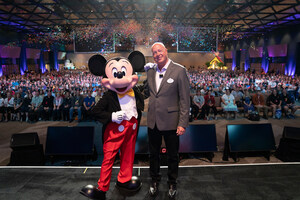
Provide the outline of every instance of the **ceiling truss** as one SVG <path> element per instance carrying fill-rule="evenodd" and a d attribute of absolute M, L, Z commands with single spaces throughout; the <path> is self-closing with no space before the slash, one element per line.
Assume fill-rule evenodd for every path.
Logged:
<path fill-rule="evenodd" d="M 97 24 L 103 21 L 108 21 L 113 24 L 118 23 L 122 20 L 132 19 L 142 24 L 146 23 L 155 19 L 160 19 L 165 22 L 178 26 L 213 27 L 219 27 L 220 33 L 229 32 L 258 32 L 269 31 L 281 27 L 298 24 L 300 23 L 300 0 L 202 0 L 0 0 L 0 28 L 9 28 L 17 31 L 36 32 L 48 31 L 58 26 L 65 26 L 69 25 L 76 26 L 92 25 Z"/>

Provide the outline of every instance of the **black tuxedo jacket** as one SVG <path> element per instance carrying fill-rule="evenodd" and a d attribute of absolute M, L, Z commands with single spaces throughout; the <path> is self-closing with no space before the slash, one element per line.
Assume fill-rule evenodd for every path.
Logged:
<path fill-rule="evenodd" d="M 112 121 L 112 113 L 114 112 L 121 111 L 121 109 L 117 94 L 117 93 L 111 90 L 105 92 L 103 96 L 93 108 L 89 113 L 89 115 L 93 117 L 95 120 L 100 121 L 103 125 L 103 130 L 105 130 L 106 125 L 110 122 Z M 137 111 L 138 113 L 138 121 L 139 123 L 142 115 L 142 111 L 144 110 L 144 100 L 143 96 L 137 87 L 133 88 L 135 94 Z"/>

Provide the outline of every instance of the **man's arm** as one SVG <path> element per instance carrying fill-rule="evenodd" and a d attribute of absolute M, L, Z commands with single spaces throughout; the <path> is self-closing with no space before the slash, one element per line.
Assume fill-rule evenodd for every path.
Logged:
<path fill-rule="evenodd" d="M 204 106 L 205 102 L 205 100 L 203 96 L 202 97 L 202 103 L 200 104 L 200 108 L 202 108 Z"/>
<path fill-rule="evenodd" d="M 75 105 L 75 97 L 72 97 L 71 100 L 70 107 L 74 107 Z"/>
<path fill-rule="evenodd" d="M 182 68 L 180 71 L 178 78 L 179 78 L 178 82 L 179 102 L 179 111 L 180 109 L 179 117 L 179 121 L 177 130 L 177 134 L 180 135 L 184 134 L 185 130 L 184 129 L 188 127 L 189 119 L 190 99 L 190 95 L 189 80 L 185 68 Z"/>
<path fill-rule="evenodd" d="M 93 101 L 90 107 L 89 108 L 89 109 L 93 107 L 95 105 L 95 101 Z"/>
<path fill-rule="evenodd" d="M 89 110 L 88 109 L 86 105 L 86 102 L 84 100 L 83 105 L 85 109 L 85 110 Z"/>
<path fill-rule="evenodd" d="M 40 100 L 38 105 L 37 108 L 41 107 L 43 104 L 44 98 L 39 98 Z"/>
<path fill-rule="evenodd" d="M 149 86 L 148 83 L 148 79 L 146 79 L 145 81 L 144 79 L 143 85 L 136 86 L 137 90 L 142 94 L 143 98 L 144 99 L 145 99 L 149 98 L 150 94 Z"/>

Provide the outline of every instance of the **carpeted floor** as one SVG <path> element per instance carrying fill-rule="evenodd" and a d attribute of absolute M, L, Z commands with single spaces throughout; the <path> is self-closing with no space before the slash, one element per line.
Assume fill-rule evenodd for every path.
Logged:
<path fill-rule="evenodd" d="M 300 182 L 300 164 L 299 164 L 261 165 L 251 165 L 200 167 L 184 167 L 179 169 L 178 188 L 179 193 L 176 199 L 181 200 L 279 200 L 300 200 L 300 192 L 299 188 Z M 44 168 L 40 169 L 22 168 L 1 168 L 0 173 L 0 199 L 7 200 L 39 200 L 43 199 L 48 200 L 83 200 L 88 199 L 79 194 L 80 189 L 87 184 L 91 184 L 96 185 L 99 177 L 99 168 L 67 168 Z M 122 196 L 114 186 L 119 169 L 114 167 L 111 180 L 110 189 L 107 194 L 107 199 L 112 200 L 141 200 L 152 199 L 147 197 L 147 193 L 149 185 L 148 169 L 144 168 L 140 169 L 140 177 L 143 183 L 142 189 L 135 196 L 129 197 Z M 167 184 L 166 169 L 162 169 L 162 180 L 159 188 L 161 193 L 154 199 L 163 200 L 167 199 Z M 134 174 L 138 174 L 138 169 L 134 169 Z"/>

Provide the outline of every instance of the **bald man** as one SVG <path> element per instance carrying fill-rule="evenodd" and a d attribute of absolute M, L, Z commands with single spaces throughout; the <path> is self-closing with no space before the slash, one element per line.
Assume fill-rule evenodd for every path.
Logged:
<path fill-rule="evenodd" d="M 150 174 L 152 181 L 150 186 L 149 193 L 152 197 L 158 195 L 158 186 L 161 178 L 159 157 L 163 136 L 166 145 L 168 160 L 168 181 L 169 187 L 168 196 L 172 199 L 174 199 L 177 193 L 177 183 L 179 158 L 178 154 L 179 146 L 179 136 L 184 134 L 189 122 L 190 94 L 189 81 L 186 69 L 181 65 L 174 62 L 168 58 L 168 53 L 163 43 L 157 43 L 152 44 L 152 52 L 155 63 L 148 63 L 145 67 L 147 74 L 147 80 L 145 90 L 145 96 L 149 98 L 149 104 L 147 118 L 148 133 L 150 157 Z"/>

